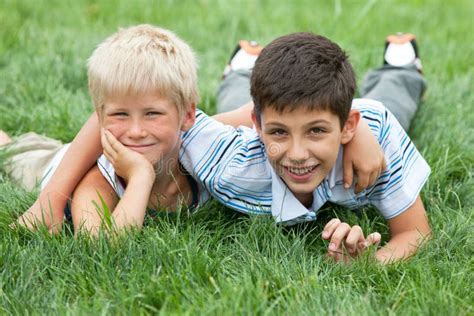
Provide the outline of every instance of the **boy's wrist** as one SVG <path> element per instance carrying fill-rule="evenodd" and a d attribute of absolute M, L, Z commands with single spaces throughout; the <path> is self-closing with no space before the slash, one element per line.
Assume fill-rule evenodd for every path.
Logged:
<path fill-rule="evenodd" d="M 128 181 L 128 185 L 133 184 L 139 185 L 152 186 L 155 180 L 155 173 L 153 169 L 144 168 L 140 168 L 140 169 L 136 171 L 131 175 L 129 180 Z"/>

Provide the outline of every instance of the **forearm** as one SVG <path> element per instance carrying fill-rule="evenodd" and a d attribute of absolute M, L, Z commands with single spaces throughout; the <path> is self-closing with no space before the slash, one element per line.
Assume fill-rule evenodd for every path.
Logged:
<path fill-rule="evenodd" d="M 213 118 L 222 123 L 228 125 L 235 127 L 243 126 L 252 127 L 253 123 L 251 118 L 251 114 L 254 107 L 253 101 L 246 104 L 235 110 L 214 115 Z"/>
<path fill-rule="evenodd" d="M 131 178 L 128 184 L 124 195 L 117 205 L 113 213 L 114 229 L 119 230 L 130 227 L 142 228 L 147 206 L 151 191 L 153 186 L 153 182 L 143 177 Z"/>
<path fill-rule="evenodd" d="M 429 231 L 423 234 L 420 232 L 415 230 L 413 231 L 407 231 L 399 234 L 390 239 L 390 241 L 380 249 L 377 251 L 376 256 L 377 260 L 383 263 L 388 263 L 397 261 L 407 259 L 416 253 L 416 252 L 421 245 L 431 237 Z"/>
<path fill-rule="evenodd" d="M 40 196 L 53 193 L 65 202 L 68 199 L 78 184 L 87 172 L 95 163 L 102 151 L 102 147 L 100 141 L 100 128 L 97 116 L 95 112 L 88 120 L 73 140 L 51 179 L 41 192 Z"/>
<path fill-rule="evenodd" d="M 100 142 L 100 130 L 97 115 L 94 113 L 89 119 L 72 142 L 56 170 L 47 184 L 41 191 L 37 199 L 31 208 L 19 218 L 18 223 L 34 229 L 34 225 L 38 222 L 44 223 L 48 228 L 52 228 L 54 224 L 62 222 L 63 215 L 63 210 L 67 201 L 82 178 L 93 165 L 99 156 L 102 150 Z"/>
<path fill-rule="evenodd" d="M 378 260 L 385 263 L 406 259 L 413 255 L 423 243 L 431 237 L 431 230 L 421 198 L 418 196 L 413 204 L 407 209 L 399 215 L 393 218 L 388 220 L 391 234 L 391 238 L 387 244 L 378 251 L 376 255 Z"/>

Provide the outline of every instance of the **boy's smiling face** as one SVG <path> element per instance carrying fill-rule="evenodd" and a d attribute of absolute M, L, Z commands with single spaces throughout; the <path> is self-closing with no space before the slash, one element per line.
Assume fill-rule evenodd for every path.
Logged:
<path fill-rule="evenodd" d="M 156 166 L 158 162 L 165 164 L 170 163 L 178 157 L 180 145 L 180 135 L 181 131 L 189 129 L 194 122 L 194 107 L 184 113 L 183 117 L 181 118 L 175 105 L 168 99 L 154 93 L 141 93 L 143 94 L 129 95 L 107 99 L 101 112 L 101 119 L 102 127 L 110 131 L 117 139 L 117 140 L 128 148 L 144 155 L 152 164 Z"/>
<path fill-rule="evenodd" d="M 326 110 L 309 110 L 305 107 L 301 107 L 292 111 L 285 111 L 281 113 L 270 107 L 266 107 L 261 114 L 259 125 L 254 114 L 253 117 L 257 130 L 265 146 L 267 155 L 275 171 L 283 180 L 296 197 L 306 206 L 311 203 L 313 191 L 323 180 L 335 164 L 340 146 L 350 141 L 359 119 L 359 112 L 352 112 L 342 131 L 338 116 Z"/>

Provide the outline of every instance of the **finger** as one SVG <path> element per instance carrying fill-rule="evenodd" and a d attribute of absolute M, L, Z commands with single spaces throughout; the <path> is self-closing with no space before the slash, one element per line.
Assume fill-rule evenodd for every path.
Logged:
<path fill-rule="evenodd" d="M 359 242 L 363 242 L 365 240 L 363 232 L 360 226 L 356 225 L 354 225 L 350 230 L 344 243 L 347 250 L 350 254 L 356 254 L 358 249 L 358 246 Z"/>
<path fill-rule="evenodd" d="M 336 251 L 328 251 L 327 256 L 328 257 L 337 262 L 341 261 L 341 260 L 344 256 L 342 250 L 338 250 Z"/>
<path fill-rule="evenodd" d="M 382 163 L 381 169 L 381 173 L 382 173 L 386 170 L 387 166 L 387 164 L 384 156 Z"/>
<path fill-rule="evenodd" d="M 343 256 L 342 253 L 336 253 L 338 252 L 329 253 L 329 251 L 326 255 L 326 259 L 327 258 L 333 261 L 337 262 L 341 261 L 341 257 Z"/>
<path fill-rule="evenodd" d="M 101 140 L 103 148 L 103 152 L 106 158 L 113 164 L 115 160 L 116 153 L 111 146 L 107 138 L 105 131 L 104 130 L 101 134 Z"/>
<path fill-rule="evenodd" d="M 125 148 L 115 137 L 113 134 L 106 130 L 105 133 L 105 135 L 111 147 L 117 152 L 119 152 Z"/>
<path fill-rule="evenodd" d="M 343 167 L 343 176 L 344 188 L 346 189 L 350 188 L 353 182 L 353 178 L 354 172 L 352 162 L 344 156 Z"/>
<path fill-rule="evenodd" d="M 386 168 L 386 164 L 385 159 L 382 159 L 382 161 L 375 180 L 374 179 L 374 183 L 379 179 L 384 172 Z"/>
<path fill-rule="evenodd" d="M 336 223 L 340 223 L 341 222 L 340 219 L 336 218 L 332 218 L 325 226 L 323 230 L 329 229 L 332 226 Z"/>
<path fill-rule="evenodd" d="M 341 222 L 338 218 L 334 218 L 330 220 L 325 226 L 322 233 L 322 237 L 325 239 L 329 239 L 333 233 L 336 228 Z"/>
<path fill-rule="evenodd" d="M 372 173 L 371 172 L 370 178 L 368 184 L 368 186 L 374 185 L 377 180 L 378 179 L 380 175 L 380 171 L 378 171 L 380 170 L 376 171 Z"/>
<path fill-rule="evenodd" d="M 356 183 L 355 189 L 355 193 L 359 193 L 367 187 L 369 180 L 369 176 L 368 174 L 364 172 L 365 173 L 360 172 L 357 176 L 358 176 L 357 185 Z"/>
<path fill-rule="evenodd" d="M 105 129 L 103 128 L 101 128 L 100 136 L 101 138 L 101 143 L 104 148 L 105 143 L 107 142 L 105 136 Z"/>
<path fill-rule="evenodd" d="M 107 160 L 111 163 L 113 164 L 111 165 L 115 165 L 115 158 L 110 152 L 105 149 L 104 149 L 103 153 Z"/>
<path fill-rule="evenodd" d="M 329 251 L 331 252 L 337 251 L 341 251 L 341 242 L 345 239 L 351 228 L 347 223 L 340 223 L 332 235 L 331 240 L 329 246 Z"/>
<path fill-rule="evenodd" d="M 106 131 L 107 130 L 103 129 L 101 131 L 101 140 L 102 146 L 104 151 L 108 150 L 110 153 L 112 150 L 110 144 L 106 135 Z"/>
<path fill-rule="evenodd" d="M 377 245 L 379 244 L 381 240 L 381 236 L 380 233 L 376 232 L 369 234 L 366 239 L 366 241 L 367 247 L 373 245 Z"/>

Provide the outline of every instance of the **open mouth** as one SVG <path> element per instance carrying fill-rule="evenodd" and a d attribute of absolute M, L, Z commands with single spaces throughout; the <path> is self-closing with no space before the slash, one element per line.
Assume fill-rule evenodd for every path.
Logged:
<path fill-rule="evenodd" d="M 316 165 L 302 167 L 286 166 L 282 166 L 286 174 L 291 178 L 298 181 L 303 181 L 309 179 L 314 173 L 319 165 L 320 164 Z"/>

